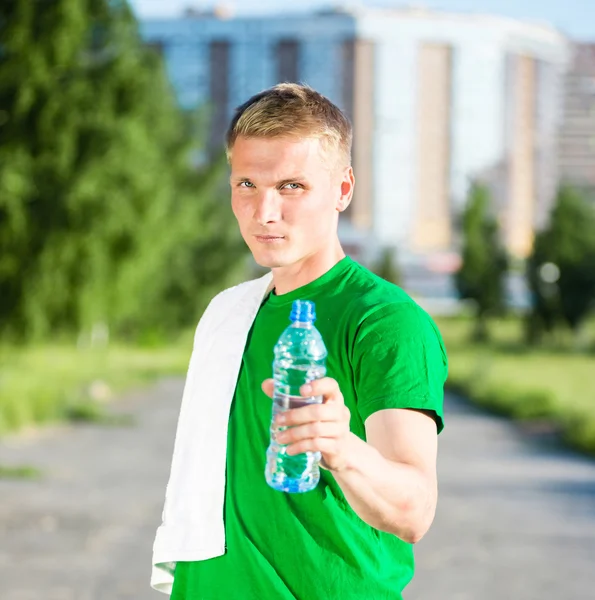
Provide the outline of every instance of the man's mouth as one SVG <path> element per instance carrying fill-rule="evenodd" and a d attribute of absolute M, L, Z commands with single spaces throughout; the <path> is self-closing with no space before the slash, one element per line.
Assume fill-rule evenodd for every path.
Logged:
<path fill-rule="evenodd" d="M 280 241 L 286 238 L 283 237 L 285 236 L 265 235 L 255 235 L 256 240 L 262 243 L 272 243 Z"/>

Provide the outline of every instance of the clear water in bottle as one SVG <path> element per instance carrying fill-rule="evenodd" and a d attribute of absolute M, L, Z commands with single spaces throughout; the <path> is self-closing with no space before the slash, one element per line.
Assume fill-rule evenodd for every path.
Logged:
<path fill-rule="evenodd" d="M 327 351 L 319 331 L 314 327 L 315 311 L 314 302 L 297 300 L 293 304 L 290 319 L 292 323 L 281 335 L 274 349 L 273 373 L 275 385 L 273 401 L 270 444 L 268 448 L 265 474 L 267 483 L 276 490 L 293 493 L 306 492 L 315 488 L 320 478 L 319 463 L 321 454 L 311 452 L 292 456 L 287 454 L 287 447 L 278 443 L 276 437 L 278 432 L 286 429 L 274 426 L 274 417 L 281 412 L 315 403 L 322 403 L 322 397 L 301 397 L 299 389 L 306 383 L 324 377 L 326 373 L 325 363 Z"/>

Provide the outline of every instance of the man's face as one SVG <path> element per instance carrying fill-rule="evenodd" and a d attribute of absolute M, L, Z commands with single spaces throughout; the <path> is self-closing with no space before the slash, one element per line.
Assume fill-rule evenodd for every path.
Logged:
<path fill-rule="evenodd" d="M 233 146 L 231 158 L 231 187 L 232 209 L 238 221 L 241 233 L 258 264 L 270 268 L 288 267 L 315 255 L 336 242 L 338 213 L 346 208 L 345 193 L 345 176 L 349 181 L 350 169 L 336 168 L 322 151 L 320 141 L 312 137 L 296 140 L 285 138 L 251 138 L 239 137 Z"/>

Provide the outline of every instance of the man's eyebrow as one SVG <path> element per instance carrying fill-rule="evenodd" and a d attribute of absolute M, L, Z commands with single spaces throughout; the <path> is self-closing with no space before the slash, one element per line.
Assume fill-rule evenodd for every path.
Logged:
<path fill-rule="evenodd" d="M 302 175 L 296 175 L 296 176 L 289 178 L 284 179 L 278 182 L 277 185 L 278 186 L 282 187 L 284 185 L 289 184 L 287 183 L 301 182 L 305 181 L 307 179 L 306 176 Z"/>
<path fill-rule="evenodd" d="M 286 178 L 276 183 L 276 186 L 281 186 L 285 185 L 289 183 L 298 182 L 302 182 L 307 180 L 306 175 L 300 174 L 290 178 Z M 250 177 L 246 176 L 242 176 L 238 175 L 239 176 L 231 176 L 231 181 L 253 181 Z"/>

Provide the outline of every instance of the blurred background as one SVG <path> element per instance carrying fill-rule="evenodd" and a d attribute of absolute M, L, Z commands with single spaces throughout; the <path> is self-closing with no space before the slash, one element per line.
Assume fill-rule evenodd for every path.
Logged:
<path fill-rule="evenodd" d="M 350 116 L 354 129 L 355 199 L 339 225 L 345 252 L 406 290 L 437 319 L 450 356 L 446 426 L 440 449 L 441 500 L 434 528 L 418 548 L 418 574 L 406 598 L 422 600 L 592 598 L 595 587 L 595 125 L 595 3 L 590 0 L 544 1 L 444 0 L 411 6 L 389 1 L 332 4 L 313 0 L 297 3 L 251 0 L 232 3 L 167 0 L 2 0 L 0 12 L 0 600 L 100 600 L 158 598 L 149 588 L 151 544 L 160 519 L 182 389 L 196 323 L 209 300 L 221 289 L 259 274 L 237 231 L 229 205 L 223 136 L 235 107 L 257 92 L 280 81 L 305 82 L 330 98 Z"/>

